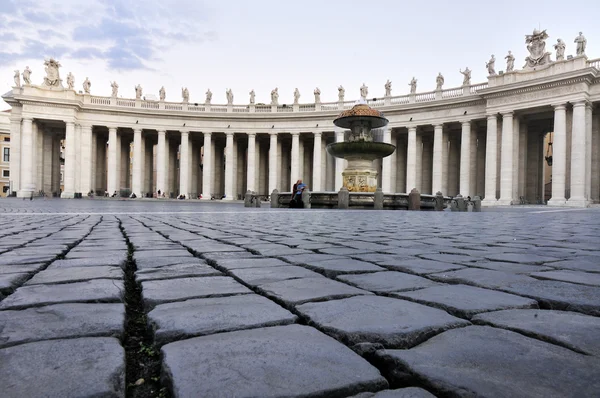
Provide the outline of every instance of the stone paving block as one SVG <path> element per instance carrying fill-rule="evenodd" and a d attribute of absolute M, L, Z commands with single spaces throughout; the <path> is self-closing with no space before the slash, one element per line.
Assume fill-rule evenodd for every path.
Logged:
<path fill-rule="evenodd" d="M 519 308 L 538 308 L 538 303 L 534 300 L 502 292 L 465 285 L 442 285 L 414 291 L 391 293 L 391 296 L 413 300 L 417 302 L 438 307 L 443 309 L 454 315 L 461 317 L 469 318 L 478 313 L 504 309 Z"/>
<path fill-rule="evenodd" d="M 124 305 L 120 303 L 109 304 L 105 303 L 76 303 L 72 304 L 58 304 L 22 310 L 16 310 L 0 311 L 0 347 L 9 346 L 36 341 L 80 337 L 95 337 L 100 336 L 122 338 L 124 333 L 125 313 Z"/>
<path fill-rule="evenodd" d="M 284 245 L 276 244 L 265 244 L 261 245 L 251 245 L 246 248 L 251 249 L 264 256 L 283 256 L 305 254 L 309 254 L 313 253 L 312 251 L 294 248 L 289 247 Z"/>
<path fill-rule="evenodd" d="M 425 390 L 421 388 L 415 387 L 409 387 L 393 390 L 384 390 L 376 393 L 372 393 L 368 392 L 358 394 L 347 398 L 436 398 L 434 395 Z"/>
<path fill-rule="evenodd" d="M 429 254 L 422 254 L 418 257 L 428 260 L 437 261 L 445 263 L 458 264 L 464 263 L 469 264 L 474 262 L 483 260 L 483 257 L 479 256 L 461 255 L 450 254 L 444 253 L 433 253 Z M 483 253 L 479 254 L 482 255 Z"/>
<path fill-rule="evenodd" d="M 362 343 L 382 344 L 385 348 L 408 348 L 416 345 L 439 333 L 452 328 L 470 325 L 470 322 L 452 316 L 442 310 L 403 300 L 393 298 L 373 296 L 356 296 L 338 300 L 304 304 L 297 306 L 296 310 L 306 317 L 321 330 L 350 346 Z"/>
<path fill-rule="evenodd" d="M 22 286 L 0 303 L 0 310 L 5 309 L 16 309 L 60 303 L 87 302 L 121 302 L 124 289 L 123 282 L 119 280 L 96 279 L 88 281 L 63 284 Z"/>
<path fill-rule="evenodd" d="M 436 286 L 440 284 L 425 278 L 405 273 L 393 271 L 387 271 L 385 272 L 378 272 L 366 274 L 350 275 L 342 275 L 337 277 L 337 279 L 344 282 L 365 290 L 382 293 L 389 292 L 414 290 L 427 287 Z"/>
<path fill-rule="evenodd" d="M 45 264 L 23 264 L 19 265 L 0 265 L 0 275 L 18 273 L 32 273 L 37 271 L 45 267 Z"/>
<path fill-rule="evenodd" d="M 151 280 L 170 279 L 201 276 L 222 276 L 223 274 L 219 271 L 205 264 L 176 264 L 155 268 L 149 268 L 136 271 L 135 276 L 137 282 L 141 282 Z"/>
<path fill-rule="evenodd" d="M 52 260 L 61 253 L 52 254 L 28 255 L 20 256 L 22 255 L 11 254 L 14 252 L 8 252 L 0 255 L 0 265 L 16 265 L 38 263 L 44 263 Z"/>
<path fill-rule="evenodd" d="M 249 295 L 187 300 L 180 302 L 157 305 L 148 315 L 150 324 L 155 334 L 155 341 L 161 345 L 172 341 L 190 337 L 246 329 L 290 324 L 295 322 L 297 317 L 268 299 L 254 294 Z"/>
<path fill-rule="evenodd" d="M 454 264 L 416 258 L 410 258 L 397 261 L 379 263 L 379 264 L 388 268 L 392 268 L 399 271 L 422 275 L 433 273 L 446 272 L 465 268 L 465 266 Z"/>
<path fill-rule="evenodd" d="M 218 266 L 224 268 L 228 270 L 250 268 L 254 268 L 275 267 L 286 266 L 290 264 L 279 259 L 273 258 L 257 257 L 259 258 L 237 258 L 217 260 L 216 262 Z"/>
<path fill-rule="evenodd" d="M 542 398 L 553 397 L 595 397 L 600 388 L 600 362 L 595 358 L 576 353 L 568 349 L 537 340 L 507 330 L 480 326 L 471 326 L 464 328 L 449 330 L 412 349 L 406 350 L 382 350 L 377 352 L 378 359 L 395 368 L 395 375 L 415 375 L 435 391 L 440 391 L 449 396 L 522 397 Z"/>
<path fill-rule="evenodd" d="M 552 280 L 560 281 L 593 286 L 600 286 L 600 273 L 593 273 L 577 271 L 567 270 L 559 270 L 553 271 L 538 272 L 530 274 L 530 275 L 539 279 Z"/>
<path fill-rule="evenodd" d="M 42 271 L 33 276 L 25 285 L 48 284 L 85 281 L 95 279 L 123 279 L 124 274 L 121 268 L 110 266 L 91 266 L 87 267 L 71 267 L 67 270 L 62 268 L 53 268 Z"/>
<path fill-rule="evenodd" d="M 366 262 L 349 258 L 342 258 L 338 259 L 335 259 L 323 261 L 305 261 L 302 265 L 308 268 L 322 273 L 329 277 L 333 277 L 344 274 L 356 274 L 381 271 L 385 271 L 385 268 Z"/>
<path fill-rule="evenodd" d="M 535 281 L 535 279 L 525 275 L 504 272 L 477 268 L 467 268 L 459 270 L 440 273 L 428 274 L 428 277 L 437 281 L 445 283 L 452 283 L 457 284 L 462 283 L 490 289 L 499 288 L 517 282 L 530 282 Z"/>
<path fill-rule="evenodd" d="M 515 283 L 502 289 L 503 290 L 538 300 L 543 308 L 581 312 L 587 314 L 595 316 L 600 316 L 600 287 L 581 285 L 557 281 L 543 280 L 527 283 Z"/>
<path fill-rule="evenodd" d="M 124 262 L 127 260 L 128 252 L 125 250 L 113 251 L 99 252 L 95 251 L 83 252 L 69 252 L 65 257 L 66 260 L 73 259 L 84 259 L 91 258 L 93 259 L 100 258 L 106 261 L 117 261 Z M 104 265 L 109 265 L 107 264 L 101 264 Z"/>
<path fill-rule="evenodd" d="M 263 256 L 256 255 L 248 251 L 236 251 L 234 252 L 210 252 L 202 254 L 203 258 L 209 261 L 216 261 L 228 259 L 253 258 L 259 258 Z"/>
<path fill-rule="evenodd" d="M 135 251 L 133 256 L 135 260 L 142 259 L 155 258 L 166 257 L 170 258 L 191 257 L 195 257 L 186 249 L 180 248 L 176 250 L 145 250 Z"/>
<path fill-rule="evenodd" d="M 134 256 L 135 262 L 138 270 L 150 270 L 164 268 L 168 268 L 172 266 L 179 265 L 186 265 L 190 266 L 195 265 L 207 265 L 206 261 L 192 256 L 188 257 L 166 257 L 146 258 L 142 258 L 138 259 Z"/>
<path fill-rule="evenodd" d="M 59 268 L 73 267 L 94 266 L 111 266 L 122 267 L 126 261 L 121 258 L 103 258 L 101 254 L 99 254 L 98 257 L 92 258 L 85 258 L 71 259 L 57 260 L 52 262 L 48 267 L 48 269 Z"/>
<path fill-rule="evenodd" d="M 243 294 L 252 293 L 249 289 L 234 280 L 233 278 L 216 276 L 212 277 L 196 277 L 161 280 L 154 280 L 142 282 L 142 294 L 144 302 L 144 306 L 148 309 L 162 303 L 185 300 L 195 298 L 201 298 L 218 297 L 239 294 Z"/>
<path fill-rule="evenodd" d="M 388 383 L 375 367 L 340 343 L 312 328 L 298 325 L 291 325 L 231 332 L 194 338 L 169 344 L 162 347 L 163 359 L 163 377 L 169 380 L 173 387 L 174 397 L 201 397 L 206 398 L 232 396 L 240 398 L 249 397 L 273 397 L 342 396 L 368 391 L 377 391 L 387 387 Z"/>
<path fill-rule="evenodd" d="M 295 255 L 290 255 L 283 257 L 288 261 L 293 264 L 299 265 L 303 265 L 310 262 L 315 263 L 332 260 L 339 260 L 348 259 L 349 257 L 337 255 L 324 254 L 314 253 L 309 254 Z"/>
<path fill-rule="evenodd" d="M 296 305 L 311 301 L 319 301 L 337 299 L 358 295 L 370 295 L 373 293 L 352 287 L 340 282 L 334 281 L 327 278 L 300 278 L 268 283 L 257 287 L 266 295 L 282 302 L 289 306 Z"/>
<path fill-rule="evenodd" d="M 600 273 L 600 260 L 596 257 L 582 256 L 556 262 L 548 263 L 547 266 L 557 269 L 567 269 L 583 271 Z"/>
<path fill-rule="evenodd" d="M 125 397 L 125 352 L 116 338 L 98 337 L 36 342 L 0 349 L 0 382 L 3 398 L 44 397 Z"/>
<path fill-rule="evenodd" d="M 561 258 L 525 253 L 498 253 L 500 254 L 484 255 L 485 258 L 492 261 L 509 262 L 524 264 L 542 264 L 549 263 L 561 260 Z"/>
<path fill-rule="evenodd" d="M 259 268 L 243 268 L 230 270 L 231 274 L 240 279 L 249 285 L 258 285 L 290 279 L 313 277 L 324 277 L 320 274 L 299 266 L 286 265 L 288 266 L 267 267 Z"/>
<path fill-rule="evenodd" d="M 529 274 L 533 272 L 537 272 L 549 270 L 554 269 L 549 267 L 540 265 L 521 264 L 504 262 L 488 261 L 479 261 L 469 265 L 469 267 L 483 268 L 502 272 L 518 274 Z"/>
<path fill-rule="evenodd" d="M 205 243 L 199 243 L 195 241 L 191 241 L 189 242 L 185 242 L 185 246 L 199 253 L 203 254 L 211 252 L 243 252 L 247 251 L 244 248 L 233 245 L 230 245 L 214 241 Z"/>
<path fill-rule="evenodd" d="M 338 246 L 336 247 L 325 248 L 318 251 L 322 252 L 321 253 L 325 254 L 345 256 L 349 256 L 362 254 L 375 252 L 375 249 L 359 249 L 348 247 Z"/>
<path fill-rule="evenodd" d="M 8 274 L 0 274 L 0 297 L 2 294 L 6 295 L 10 294 L 15 288 L 19 286 L 29 277 L 30 273 L 12 273 Z"/>
<path fill-rule="evenodd" d="M 542 310 L 504 310 L 495 312 L 480 314 L 473 317 L 472 322 L 479 324 L 487 324 L 519 332 L 541 340 L 547 341 L 567 347 L 576 351 L 590 355 L 600 356 L 600 322 L 600 318 L 566 311 Z"/>

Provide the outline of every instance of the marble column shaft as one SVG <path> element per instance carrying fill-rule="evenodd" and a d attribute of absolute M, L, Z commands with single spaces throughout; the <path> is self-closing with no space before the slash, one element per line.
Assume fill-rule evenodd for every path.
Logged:
<path fill-rule="evenodd" d="M 21 165 L 21 149 L 22 151 L 21 140 L 22 124 L 20 115 L 10 115 L 10 132 L 11 142 L 10 144 L 11 148 L 9 168 L 11 193 L 14 192 L 18 192 L 21 188 L 21 172 L 22 174 Z"/>
<path fill-rule="evenodd" d="M 565 196 L 566 172 L 566 158 L 567 148 L 566 125 L 566 107 L 563 103 L 562 105 L 555 106 L 554 119 L 554 133 L 552 149 L 553 153 L 552 176 L 552 198 L 548 201 L 548 205 L 564 205 L 566 201 Z"/>
<path fill-rule="evenodd" d="M 64 198 L 73 198 L 75 190 L 75 170 L 76 166 L 75 161 L 76 156 L 75 139 L 75 124 L 71 121 L 66 121 L 65 137 L 65 159 L 63 176 L 64 174 L 64 189 L 61 195 Z"/>
<path fill-rule="evenodd" d="M 92 184 L 92 174 L 93 170 L 92 165 L 93 138 L 92 125 L 86 124 L 81 126 L 81 164 L 80 187 L 80 192 L 85 195 L 94 188 Z"/>
<path fill-rule="evenodd" d="M 293 132 L 292 135 L 291 160 L 291 166 L 290 191 L 292 188 L 293 184 L 295 184 L 297 180 L 301 178 L 300 173 L 300 153 L 299 132 Z"/>
<path fill-rule="evenodd" d="M 507 112 L 502 114 L 502 136 L 501 159 L 501 173 L 500 198 L 497 204 L 508 205 L 512 204 L 513 196 L 513 180 L 514 166 L 513 162 L 514 148 L 514 137 L 513 112 Z"/>
<path fill-rule="evenodd" d="M 133 150 L 133 163 L 132 192 L 139 197 L 141 197 L 144 175 L 142 168 L 142 165 L 144 161 L 143 155 L 142 129 L 134 129 Z"/>
<path fill-rule="evenodd" d="M 213 163 L 212 152 L 212 132 L 204 132 L 203 135 L 204 142 L 203 145 L 203 158 L 202 165 L 203 163 L 202 189 L 202 193 L 203 199 L 207 200 L 211 200 L 212 188 L 212 167 Z"/>
<path fill-rule="evenodd" d="M 248 155 L 247 160 L 247 190 L 253 191 L 257 191 L 256 186 L 256 150 L 256 133 L 248 133 L 248 147 L 247 151 Z"/>
<path fill-rule="evenodd" d="M 485 173 L 485 197 L 483 203 L 490 205 L 495 204 L 496 200 L 497 170 L 496 164 L 497 160 L 497 115 L 488 115 L 487 118 L 486 150 L 485 162 L 486 166 Z"/>
<path fill-rule="evenodd" d="M 392 187 L 391 178 L 391 174 L 392 160 L 391 156 L 386 156 L 388 157 L 382 158 L 382 166 L 381 187 L 383 192 L 391 192 L 391 185 Z M 391 128 L 384 128 L 383 138 L 383 142 L 386 143 L 391 144 Z"/>
<path fill-rule="evenodd" d="M 586 187 L 587 155 L 586 142 L 587 129 L 586 126 L 586 107 L 587 105 L 585 101 L 581 101 L 573 103 L 573 116 L 572 129 L 571 152 L 571 177 L 570 181 L 571 193 L 570 199 L 568 200 L 567 204 L 578 206 L 587 206 Z"/>
<path fill-rule="evenodd" d="M 443 192 L 444 194 L 448 194 L 442 191 L 443 187 L 443 171 L 444 167 L 443 158 L 443 125 L 439 124 L 434 126 L 433 160 L 432 181 L 432 192 L 434 195 L 438 192 Z"/>
<path fill-rule="evenodd" d="M 268 184 L 269 194 L 275 189 L 277 189 L 277 184 L 278 170 L 277 166 L 278 160 L 278 140 L 277 133 L 273 132 L 270 132 L 269 163 L 269 173 Z"/>
<path fill-rule="evenodd" d="M 21 175 L 20 188 L 18 194 L 19 197 L 26 197 L 30 196 L 33 188 L 33 170 L 32 166 L 33 150 L 33 120 L 30 118 L 23 118 L 21 130 L 21 146 L 20 150 L 21 158 Z"/>
<path fill-rule="evenodd" d="M 226 132 L 225 165 L 225 200 L 233 200 L 234 190 L 234 132 Z"/>
<path fill-rule="evenodd" d="M 312 184 L 311 191 L 321 191 L 322 189 L 321 183 L 322 179 L 322 132 L 314 132 L 313 158 L 313 173 Z"/>
<path fill-rule="evenodd" d="M 117 135 L 117 127 L 109 127 L 108 154 L 107 169 L 107 189 L 108 193 L 112 196 L 114 192 L 118 191 L 120 178 L 119 171 L 117 165 L 118 160 L 117 160 L 120 155 L 120 148 L 118 144 Z"/>
<path fill-rule="evenodd" d="M 166 131 L 162 130 L 158 130 L 157 157 L 156 155 L 157 167 L 156 169 L 157 193 L 160 189 L 161 194 L 167 190 L 167 181 L 166 148 Z"/>
<path fill-rule="evenodd" d="M 179 193 L 186 196 L 186 199 L 189 199 L 189 164 L 190 160 L 189 141 L 189 131 L 181 131 L 180 161 L 179 168 L 180 173 L 179 184 Z"/>
<path fill-rule="evenodd" d="M 417 188 L 417 136 L 416 138 L 417 128 L 415 127 L 409 127 L 408 130 L 407 157 L 407 165 L 406 190 L 409 194 L 413 188 Z"/>
<path fill-rule="evenodd" d="M 460 166 L 460 173 L 459 192 L 464 197 L 470 196 L 471 192 L 471 128 L 470 121 L 465 121 L 461 123 L 462 130 L 461 135 Z"/>

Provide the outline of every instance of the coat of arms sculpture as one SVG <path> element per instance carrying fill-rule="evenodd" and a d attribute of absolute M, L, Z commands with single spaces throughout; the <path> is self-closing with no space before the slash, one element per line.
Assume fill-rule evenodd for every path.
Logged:
<path fill-rule="evenodd" d="M 46 75 L 44 79 L 43 87 L 51 87 L 64 88 L 62 84 L 62 80 L 60 78 L 59 73 L 60 63 L 52 58 L 44 62 Z"/>
<path fill-rule="evenodd" d="M 526 63 L 523 69 L 531 69 L 536 67 L 546 65 L 551 63 L 550 57 L 551 53 L 545 51 L 545 41 L 549 36 L 546 32 L 546 30 L 540 31 L 535 28 L 532 35 L 526 35 L 527 48 L 530 54 L 526 59 Z"/>

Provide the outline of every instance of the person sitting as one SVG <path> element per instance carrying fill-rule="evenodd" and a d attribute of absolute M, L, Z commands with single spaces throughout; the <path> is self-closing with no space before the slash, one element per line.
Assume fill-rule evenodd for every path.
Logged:
<path fill-rule="evenodd" d="M 137 195 L 136 194 L 132 192 L 130 196 L 130 198 L 137 198 Z"/>
<path fill-rule="evenodd" d="M 294 195 L 293 200 L 295 203 L 295 207 L 298 208 L 304 208 L 304 204 L 302 198 L 302 194 L 305 189 L 307 186 L 301 181 L 303 180 L 298 180 L 298 183 L 294 192 Z"/>

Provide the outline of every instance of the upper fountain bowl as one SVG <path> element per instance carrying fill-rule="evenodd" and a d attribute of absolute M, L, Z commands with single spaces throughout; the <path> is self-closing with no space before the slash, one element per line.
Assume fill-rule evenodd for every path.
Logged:
<path fill-rule="evenodd" d="M 372 108 L 365 104 L 357 104 L 350 109 L 342 112 L 333 122 L 336 126 L 343 128 L 351 128 L 358 121 L 360 121 L 368 124 L 371 129 L 379 128 L 388 124 L 388 120 L 379 111 Z"/>

